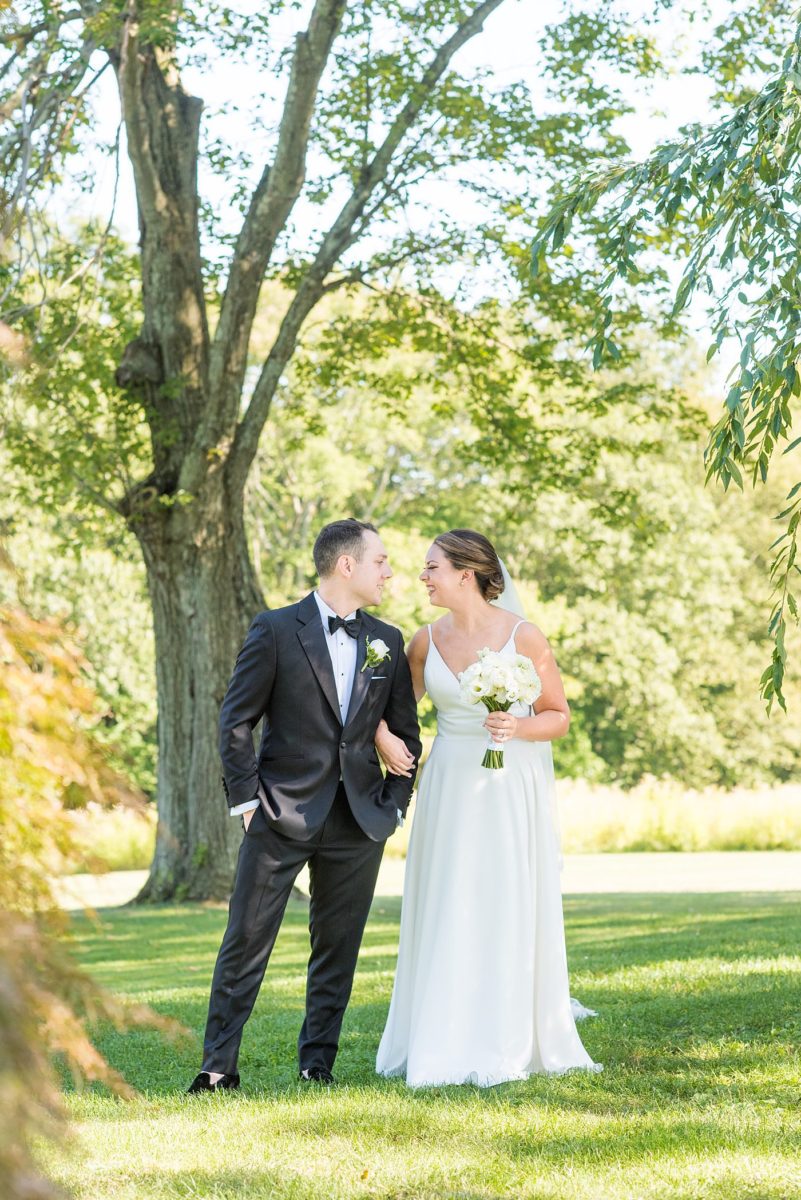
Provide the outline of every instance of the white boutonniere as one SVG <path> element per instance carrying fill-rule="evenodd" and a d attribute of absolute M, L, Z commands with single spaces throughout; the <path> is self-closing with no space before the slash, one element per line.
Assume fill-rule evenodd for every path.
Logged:
<path fill-rule="evenodd" d="M 389 648 L 383 640 L 377 639 L 371 642 L 369 638 L 366 638 L 366 658 L 361 670 L 362 672 L 369 667 L 373 668 L 379 665 L 392 657 Z"/>

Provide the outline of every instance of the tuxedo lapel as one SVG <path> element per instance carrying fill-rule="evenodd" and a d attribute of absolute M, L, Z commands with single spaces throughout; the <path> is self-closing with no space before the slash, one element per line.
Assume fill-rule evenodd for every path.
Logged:
<path fill-rule="evenodd" d="M 298 621 L 302 623 L 298 633 L 299 640 L 323 692 L 337 719 L 341 724 L 341 716 L 331 659 L 318 607 L 312 592 L 298 606 Z"/>
<path fill-rule="evenodd" d="M 370 668 L 362 670 L 366 659 L 367 647 L 367 640 L 374 630 L 374 621 L 366 614 L 362 612 L 362 628 L 358 637 L 356 671 L 345 723 L 346 727 L 353 721 L 367 694 L 372 673 Z"/>

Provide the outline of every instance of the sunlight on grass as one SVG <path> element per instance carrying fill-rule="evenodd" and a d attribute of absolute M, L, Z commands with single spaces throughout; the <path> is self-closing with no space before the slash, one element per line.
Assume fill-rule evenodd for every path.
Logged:
<path fill-rule="evenodd" d="M 572 990 L 602 1014 L 581 1027 L 590 1054 L 606 1064 L 602 1076 L 540 1077 L 483 1091 L 472 1087 L 410 1090 L 373 1074 L 375 1052 L 388 1005 L 396 950 L 399 902 L 382 899 L 371 918 L 337 1065 L 338 1087 L 332 1092 L 302 1090 L 295 1077 L 295 1042 L 302 1015 L 307 940 L 305 908 L 292 904 L 243 1047 L 242 1093 L 189 1100 L 181 1093 L 198 1067 L 198 1041 L 166 1047 L 153 1033 L 99 1031 L 100 1045 L 141 1094 L 128 1104 L 91 1090 L 67 1097 L 77 1137 L 72 1149 L 49 1164 L 80 1200 L 172 1200 L 179 1197 L 332 1200 L 493 1200 L 500 1197 L 551 1200 L 733 1200 L 794 1200 L 801 1192 L 801 963 L 796 953 L 801 929 L 798 894 L 572 897 L 565 901 Z M 180 908 L 112 911 L 102 915 L 102 926 L 76 921 L 75 948 L 101 979 L 134 1000 L 144 999 L 201 1033 L 209 978 L 226 915 L 218 908 L 184 906 Z"/>

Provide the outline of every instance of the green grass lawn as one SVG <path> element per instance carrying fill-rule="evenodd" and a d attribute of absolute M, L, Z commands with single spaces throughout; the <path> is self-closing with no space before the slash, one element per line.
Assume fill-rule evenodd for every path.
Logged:
<path fill-rule="evenodd" d="M 399 902 L 377 901 L 370 921 L 336 1069 L 340 1083 L 332 1092 L 302 1090 L 295 1079 L 295 1041 L 301 1021 L 307 944 L 304 907 L 297 905 L 288 914 L 254 1015 L 246 1029 L 240 1064 L 244 1085 L 239 1094 L 189 1098 L 181 1094 L 198 1067 L 198 1044 L 166 1045 L 153 1033 L 100 1031 L 98 1043 L 142 1095 L 124 1102 L 97 1090 L 67 1096 L 76 1137 L 68 1154 L 49 1151 L 49 1167 L 77 1196 L 91 1200 L 149 1200 L 155 1198 L 430 1198 L 548 1197 L 554 1200 L 663 1197 L 678 1198 L 801 1198 L 801 893 L 790 894 L 573 896 L 565 901 L 572 992 L 602 1014 L 580 1026 L 589 1052 L 606 1066 L 602 1074 L 533 1079 L 488 1090 L 466 1087 L 408 1091 L 402 1083 L 374 1077 L 374 1057 L 389 1000 L 398 934 Z M 75 925 L 78 954 L 104 984 L 202 1031 L 209 980 L 226 915 L 220 909 L 188 907 L 105 911 L 100 928 L 83 918 Z"/>

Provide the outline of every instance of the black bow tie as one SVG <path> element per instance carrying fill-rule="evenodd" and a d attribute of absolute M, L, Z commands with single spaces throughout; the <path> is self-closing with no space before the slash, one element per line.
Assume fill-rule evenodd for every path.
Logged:
<path fill-rule="evenodd" d="M 349 619 L 345 619 L 339 616 L 328 616 L 328 623 L 329 633 L 332 634 L 339 628 L 343 628 L 347 635 L 355 639 L 358 638 L 361 627 L 361 619 L 359 616 Z"/>

